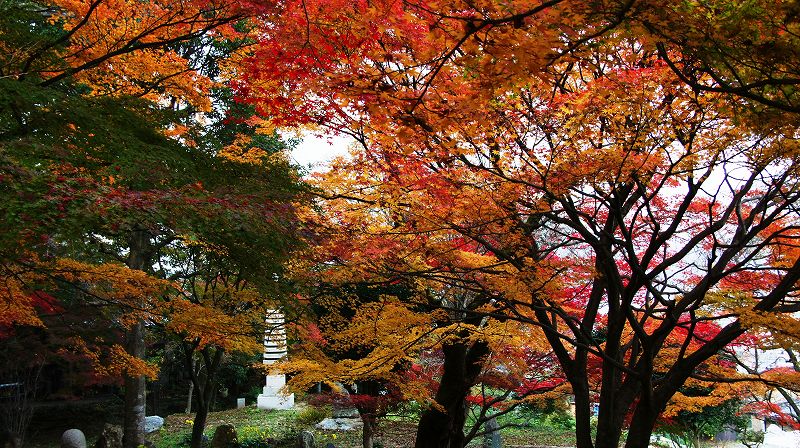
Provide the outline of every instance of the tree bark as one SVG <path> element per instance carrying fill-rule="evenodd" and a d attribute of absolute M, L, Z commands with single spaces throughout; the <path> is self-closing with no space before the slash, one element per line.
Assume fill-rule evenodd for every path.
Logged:
<path fill-rule="evenodd" d="M 655 412 L 652 408 L 645 406 L 637 406 L 636 410 L 632 418 L 625 446 L 625 448 L 648 448 L 650 440 L 659 412 Z"/>
<path fill-rule="evenodd" d="M 123 429 L 124 433 L 123 442 L 124 448 L 137 448 L 145 442 L 144 434 L 146 389 L 145 377 L 141 375 L 132 376 L 125 375 L 124 382 L 125 386 L 124 401 L 124 420 Z M 145 351 L 144 336 L 144 326 L 143 322 L 138 322 L 127 332 L 126 351 L 132 356 L 139 358 L 144 358 Z"/>
<path fill-rule="evenodd" d="M 213 399 L 215 387 L 216 374 L 223 358 L 224 350 L 218 347 L 212 352 L 209 347 L 205 347 L 200 352 L 202 361 L 205 365 L 205 376 L 201 381 L 201 376 L 192 371 L 192 379 L 195 385 L 197 400 L 197 412 L 194 419 L 192 430 L 191 448 L 202 448 L 203 442 L 203 434 L 207 420 L 207 418 Z M 191 359 L 195 359 L 191 351 L 186 354 L 187 367 L 191 366 Z M 188 347 L 184 345 L 185 350 Z"/>
<path fill-rule="evenodd" d="M 442 409 L 432 406 L 422 414 L 418 427 L 415 448 L 463 448 L 465 440 L 463 430 L 466 418 L 466 398 L 471 388 L 475 383 L 483 365 L 485 357 L 489 354 L 489 346 L 484 342 L 478 341 L 469 346 L 463 343 L 450 344 L 443 347 L 444 357 L 443 375 L 435 397 L 436 404 Z"/>
<path fill-rule="evenodd" d="M 146 407 L 146 383 L 144 375 L 125 375 L 124 380 L 125 388 L 124 397 L 123 448 L 137 448 L 145 442 L 144 426 Z M 138 229 L 131 231 L 129 238 L 129 254 L 126 265 L 130 268 L 145 271 L 152 257 L 151 244 L 151 235 L 147 230 Z M 144 322 L 140 319 L 128 330 L 125 347 L 128 354 L 140 359 L 144 359 L 145 353 L 145 344 L 144 340 L 145 332 Z"/>
<path fill-rule="evenodd" d="M 360 415 L 363 423 L 362 436 L 362 448 L 373 448 L 374 437 L 377 424 L 377 419 L 375 415 L 366 413 Z"/>
<path fill-rule="evenodd" d="M 194 386 L 194 382 L 193 382 L 190 377 L 188 392 L 186 408 L 185 413 L 187 414 L 191 413 Z M 194 372 L 196 362 L 194 358 L 192 358 L 191 368 L 191 372 Z"/>
<path fill-rule="evenodd" d="M 203 444 L 203 434 L 207 421 L 209 407 L 206 402 L 199 400 L 198 409 L 193 422 L 191 440 L 191 448 L 202 448 Z M 200 403 L 206 404 L 202 406 Z"/>
<path fill-rule="evenodd" d="M 591 427 L 591 403 L 589 393 L 589 389 L 585 382 L 577 382 L 572 384 L 575 403 L 576 437 L 576 444 L 577 448 L 593 448 L 593 443 Z"/>

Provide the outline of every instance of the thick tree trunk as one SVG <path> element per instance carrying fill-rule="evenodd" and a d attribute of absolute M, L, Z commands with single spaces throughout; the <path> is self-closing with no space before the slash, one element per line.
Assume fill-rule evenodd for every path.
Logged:
<path fill-rule="evenodd" d="M 600 397 L 599 410 L 595 448 L 615 448 L 619 447 L 626 415 L 633 405 L 633 401 L 636 397 L 636 392 L 638 388 L 638 382 L 621 383 L 618 370 L 614 369 L 610 376 L 617 376 L 608 381 L 604 378 L 602 391 Z"/>
<path fill-rule="evenodd" d="M 447 345 L 443 347 L 444 361 L 442 378 L 435 397 L 436 402 L 443 410 L 432 407 L 428 408 L 421 416 L 418 427 L 415 448 L 463 448 L 465 440 L 463 430 L 466 417 L 466 398 L 471 388 L 475 383 L 482 368 L 485 357 L 489 352 L 488 345 L 482 342 L 477 342 L 469 346 L 462 343 Z"/>
<path fill-rule="evenodd" d="M 589 390 L 585 383 L 572 384 L 575 403 L 576 437 L 576 448 L 593 448 L 593 444 L 591 422 L 591 402 L 589 396 Z"/>
<path fill-rule="evenodd" d="M 374 414 L 361 414 L 360 416 L 363 423 L 362 436 L 362 448 L 373 448 L 374 437 L 377 426 L 377 420 Z"/>
<path fill-rule="evenodd" d="M 647 408 L 643 406 L 638 406 L 632 418 L 625 446 L 625 448 L 648 448 L 651 436 L 659 413 Z"/>
<path fill-rule="evenodd" d="M 198 409 L 193 421 L 191 443 L 191 448 L 202 448 L 203 444 L 203 434 L 207 421 L 209 405 L 207 401 L 201 401 L 198 404 Z"/>
<path fill-rule="evenodd" d="M 130 376 L 126 375 L 124 379 L 125 388 L 124 401 L 124 417 L 123 428 L 124 432 L 123 443 L 124 448 L 137 448 L 145 442 L 144 433 L 146 389 L 145 379 L 143 375 Z M 126 345 L 126 350 L 129 354 L 138 358 L 144 358 L 145 351 L 144 336 L 144 326 L 143 322 L 138 322 L 128 330 Z"/>
<path fill-rule="evenodd" d="M 145 443 L 144 424 L 146 408 L 146 383 L 144 375 L 137 375 L 133 376 L 125 375 L 124 381 L 125 387 L 123 427 L 123 448 L 137 448 Z M 151 234 L 144 230 L 133 230 L 129 236 L 129 253 L 127 263 L 128 268 L 145 271 L 151 258 Z M 144 340 L 145 332 L 144 323 L 140 320 L 129 330 L 126 336 L 126 350 L 128 354 L 140 359 L 144 359 L 145 353 L 145 344 Z"/>
<path fill-rule="evenodd" d="M 618 369 L 605 367 L 610 362 L 604 362 L 602 373 L 602 383 L 598 406 L 598 419 L 595 448 L 616 448 L 619 446 L 624 418 L 626 406 L 622 403 L 618 402 L 621 398 L 619 395 L 620 382 Z"/>

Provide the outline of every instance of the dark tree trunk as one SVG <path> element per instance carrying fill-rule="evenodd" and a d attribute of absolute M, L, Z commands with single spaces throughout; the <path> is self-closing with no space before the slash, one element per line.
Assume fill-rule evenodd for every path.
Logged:
<path fill-rule="evenodd" d="M 216 384 L 216 375 L 223 358 L 224 350 L 220 348 L 212 351 L 210 347 L 205 347 L 199 352 L 201 356 L 201 361 L 204 365 L 205 376 L 198 375 L 194 370 L 191 371 L 192 381 L 195 385 L 194 387 L 197 400 L 197 412 L 194 419 L 192 430 L 191 448 L 202 448 L 203 440 L 203 434 L 207 421 L 208 414 L 212 403 Z M 191 368 L 192 364 L 194 347 L 184 342 L 185 358 L 185 367 Z"/>
<path fill-rule="evenodd" d="M 144 424 L 146 408 L 146 383 L 144 375 L 137 375 L 133 376 L 125 375 L 124 382 L 125 386 L 123 432 L 124 430 L 123 443 L 124 448 L 137 448 L 145 443 Z M 128 268 L 145 271 L 152 257 L 151 242 L 151 234 L 145 230 L 133 230 L 129 236 L 129 253 L 127 263 Z M 145 355 L 145 344 L 144 340 L 145 332 L 144 323 L 140 320 L 130 328 L 126 336 L 126 351 L 130 355 L 143 360 Z"/>
<path fill-rule="evenodd" d="M 379 394 L 381 390 L 381 384 L 376 381 L 360 381 L 351 387 L 345 386 L 350 394 L 362 394 L 376 398 L 372 405 L 364 403 L 355 405 L 363 424 L 362 435 L 362 444 L 363 448 L 372 448 L 377 427 L 379 417 L 385 415 L 378 401 Z"/>
<path fill-rule="evenodd" d="M 192 357 L 190 373 L 190 378 L 188 392 L 186 408 L 185 413 L 187 414 L 191 413 L 192 407 L 193 394 L 194 386 L 194 381 L 191 380 L 192 376 L 196 376 L 195 368 L 196 364 L 196 360 Z"/>
<path fill-rule="evenodd" d="M 443 374 L 435 400 L 442 410 L 430 406 L 422 415 L 418 427 L 415 448 L 463 448 L 465 440 L 463 430 L 466 418 L 466 398 L 471 388 L 475 383 L 482 368 L 485 357 L 490 353 L 487 343 L 477 342 L 469 345 L 460 342 L 443 346 L 444 357 Z"/>
<path fill-rule="evenodd" d="M 363 448 L 373 448 L 374 436 L 376 431 L 377 425 L 377 417 L 373 414 L 365 413 L 360 415 L 361 419 L 363 423 L 362 436 L 362 444 Z"/>
<path fill-rule="evenodd" d="M 576 448 L 594 448 L 591 426 L 591 408 L 590 391 L 587 372 L 587 360 L 588 352 L 585 348 L 577 347 L 573 358 L 567 348 L 563 343 L 560 337 L 554 321 L 543 305 L 533 309 L 542 328 L 549 330 L 544 333 L 550 345 L 572 388 L 575 402 L 576 436 Z M 602 288 L 595 287 L 592 294 L 596 303 L 591 308 L 596 308 L 602 293 Z M 591 321 L 585 324 L 589 329 L 592 325 Z M 533 303 L 542 303 L 535 299 Z M 589 313 L 593 313 L 590 308 Z"/>
<path fill-rule="evenodd" d="M 124 379 L 125 388 L 124 401 L 124 444 L 124 448 L 137 448 L 145 442 L 144 434 L 146 389 L 145 377 L 141 375 L 132 376 L 126 375 Z M 144 333 L 144 326 L 143 322 L 137 322 L 128 331 L 126 345 L 126 350 L 130 355 L 143 359 L 145 354 Z"/>
<path fill-rule="evenodd" d="M 584 382 L 579 384 L 573 384 L 573 391 L 575 402 L 576 438 L 576 444 L 577 448 L 593 448 L 591 425 L 591 402 L 589 396 L 589 390 Z"/>
<path fill-rule="evenodd" d="M 203 444 L 203 434 L 207 421 L 209 407 L 201 400 L 199 400 L 198 410 L 194 418 L 192 429 L 191 444 L 191 448 L 202 448 Z"/>
<path fill-rule="evenodd" d="M 631 423 L 626 442 L 625 448 L 647 448 L 650 443 L 650 439 L 659 413 L 646 406 L 638 406 L 632 418 Z"/>

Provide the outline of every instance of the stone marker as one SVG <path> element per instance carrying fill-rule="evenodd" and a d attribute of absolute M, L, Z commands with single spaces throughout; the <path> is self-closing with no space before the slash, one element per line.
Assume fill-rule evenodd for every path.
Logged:
<path fill-rule="evenodd" d="M 240 409 L 245 407 L 246 405 L 246 399 L 244 398 L 238 398 L 237 401 L 237 409 Z"/>
<path fill-rule="evenodd" d="M 93 448 L 122 448 L 122 441 L 123 431 L 121 426 L 114 425 L 106 423 L 100 437 L 95 444 Z"/>
<path fill-rule="evenodd" d="M 62 434 L 61 441 L 61 448 L 85 448 L 87 447 L 85 435 L 81 430 L 77 429 L 69 429 Z"/>
<path fill-rule="evenodd" d="M 499 430 L 499 426 L 496 420 L 497 419 L 493 417 L 484 423 L 484 427 L 485 431 L 483 445 L 484 448 L 502 448 L 502 441 Z"/>
<path fill-rule="evenodd" d="M 236 448 L 238 445 L 238 439 L 235 427 L 231 424 L 224 424 L 217 427 L 211 442 L 212 448 Z"/>
<path fill-rule="evenodd" d="M 304 430 L 298 436 L 298 448 L 315 448 L 315 438 L 312 432 Z"/>
<path fill-rule="evenodd" d="M 159 430 L 164 424 L 164 418 L 157 416 L 146 416 L 145 419 L 145 428 L 144 426 L 145 435 Z"/>

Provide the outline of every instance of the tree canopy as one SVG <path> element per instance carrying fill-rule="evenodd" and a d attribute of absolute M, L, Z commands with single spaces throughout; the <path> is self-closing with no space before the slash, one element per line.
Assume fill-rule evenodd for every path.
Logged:
<path fill-rule="evenodd" d="M 488 318 L 517 320 L 541 329 L 575 395 L 578 447 L 616 446 L 627 426 L 627 447 L 646 446 L 658 417 L 690 379 L 711 380 L 731 374 L 730 365 L 717 356 L 722 349 L 769 332 L 788 347 L 797 342 L 796 293 L 800 264 L 796 251 L 797 157 L 794 96 L 797 70 L 791 67 L 796 25 L 790 4 L 710 2 L 384 2 L 345 4 L 333 2 L 288 2 L 262 40 L 238 91 L 277 123 L 316 123 L 354 136 L 359 143 L 349 159 L 339 161 L 318 183 L 328 194 L 326 217 L 339 230 L 321 250 L 329 259 L 326 269 L 359 279 L 415 278 L 434 285 L 407 305 L 430 304 L 448 312 L 450 326 Z M 459 424 L 427 424 L 423 415 L 416 446 L 443 446 L 459 437 Z M 598 430 L 594 439 L 590 431 L 590 402 L 599 401 Z M 485 362 L 487 349 L 467 361 L 467 367 Z M 440 291 L 460 291 L 454 301 Z"/>
<path fill-rule="evenodd" d="M 2 284 L 0 328 L 43 325 L 41 304 L 71 288 L 73 300 L 113 306 L 102 317 L 127 333 L 112 350 L 137 369 L 123 372 L 127 391 L 144 390 L 143 334 L 147 325 L 162 324 L 180 340 L 190 363 L 197 352 L 211 373 L 227 351 L 256 352 L 263 311 L 277 305 L 296 318 L 297 350 L 283 368 L 296 374 L 292 382 L 301 389 L 316 381 L 371 381 L 428 404 L 419 421 L 416 446 L 463 446 L 476 431 L 464 433 L 465 413 L 477 385 L 505 388 L 512 401 L 571 392 L 575 397 L 577 448 L 646 447 L 655 426 L 666 419 L 691 421 L 701 408 L 724 410 L 746 393 L 742 387 L 797 389 L 797 368 L 779 375 L 737 368 L 737 352 L 756 347 L 796 350 L 800 333 L 798 290 L 798 111 L 800 9 L 795 1 L 515 0 L 511 1 L 171 0 L 68 0 L 0 2 L 0 167 Z M 317 199 L 310 201 L 275 129 L 300 127 L 346 134 L 356 139 L 351 154 L 311 178 Z M 431 378 L 414 377 L 414 364 L 436 356 L 438 385 L 425 389 Z M 140 443 L 140 417 L 126 421 L 127 447 Z M 200 446 L 204 417 L 198 412 L 192 444 Z M 589 419 L 594 401 L 600 405 L 595 436 Z M 131 392 L 129 409 L 141 409 L 142 396 Z M 201 397 L 214 386 L 193 377 Z"/>

